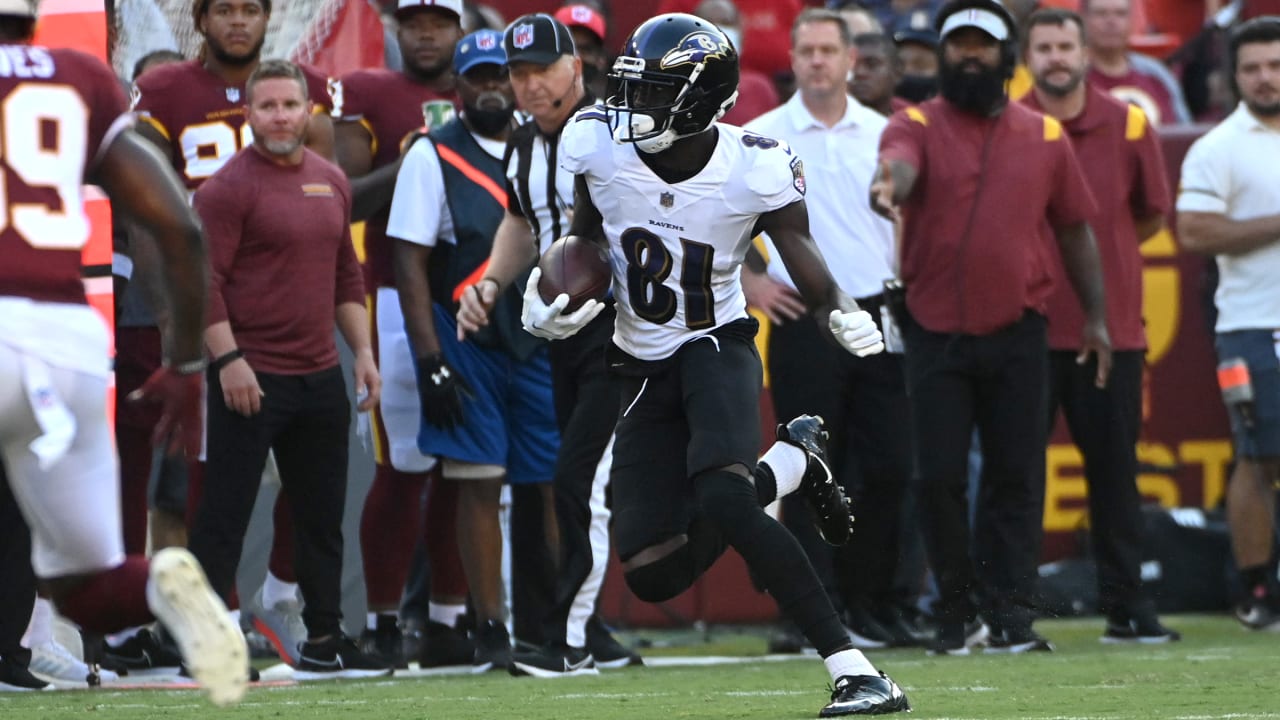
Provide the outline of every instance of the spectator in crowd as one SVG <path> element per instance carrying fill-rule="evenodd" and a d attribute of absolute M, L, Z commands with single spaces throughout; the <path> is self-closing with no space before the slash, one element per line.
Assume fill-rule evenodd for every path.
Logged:
<path fill-rule="evenodd" d="M 1139 106 L 1154 126 L 1193 122 L 1179 82 L 1158 59 L 1128 50 L 1132 28 L 1130 10 L 1132 0 L 1081 0 L 1081 13 L 1084 19 L 1089 55 L 1089 82 L 1123 101 Z"/>
<path fill-rule="evenodd" d="M 284 60 L 261 61 L 245 83 L 246 120 L 254 141 L 231 158 L 197 192 L 193 200 L 209 235 L 211 279 L 205 342 L 212 358 L 208 375 L 207 485 L 191 532 L 190 548 L 203 563 L 215 589 L 224 597 L 230 595 L 261 476 L 270 451 L 275 454 L 284 496 L 295 516 L 298 577 L 305 603 L 302 614 L 309 636 L 299 649 L 295 677 L 302 679 L 388 675 L 392 670 L 362 653 L 341 631 L 342 521 L 346 495 L 350 409 L 333 334 L 335 323 L 355 356 L 354 377 L 360 412 L 369 410 L 378 402 L 381 384 L 372 353 L 361 272 L 350 237 L 350 188 L 340 169 L 303 145 L 312 108 L 303 71 Z"/>
<path fill-rule="evenodd" d="M 742 66 L 761 73 L 776 83 L 789 75 L 790 63 L 786 36 L 797 14 L 802 10 L 804 3 L 800 0 L 736 0 L 736 5 L 742 19 L 736 26 L 742 31 L 742 46 L 745 50 L 742 56 Z M 678 12 L 693 13 L 702 0 L 660 0 L 654 14 Z"/>
<path fill-rule="evenodd" d="M 89 633 L 117 632 L 158 618 L 167 624 L 194 677 L 217 704 L 235 704 L 245 693 L 248 657 L 244 638 L 189 552 L 180 548 L 163 548 L 151 558 L 123 550 L 118 462 L 105 416 L 110 374 L 109 335 L 102 318 L 88 304 L 81 278 L 81 250 L 90 237 L 81 185 L 102 186 L 116 211 L 128 216 L 148 233 L 139 242 L 155 242 L 171 319 L 164 361 L 129 398 L 161 404 L 152 441 L 173 453 L 197 453 L 200 445 L 200 373 L 206 368 L 199 336 L 206 295 L 204 242 L 197 219 L 188 207 L 178 178 L 134 132 L 120 85 L 107 65 L 81 52 L 30 45 L 36 24 L 36 4 L 14 0 L 0 1 L 0 41 L 11 55 L 42 71 L 0 79 L 0 96 L 5 97 L 2 132 L 10 144 L 28 132 L 28 149 L 37 149 L 41 127 L 57 127 L 56 141 L 38 153 L 5 153 L 6 216 L 19 217 L 18 210 L 41 213 L 42 222 L 16 222 L 0 235 L 0 427 L 0 460 L 5 532 L 31 532 L 5 542 L 0 670 L 8 687 L 35 689 L 18 644 L 32 606 L 34 581 L 61 613 Z M 62 201 L 57 213 L 44 211 L 55 193 Z"/>
<path fill-rule="evenodd" d="M 1143 593 L 1141 573 L 1143 519 L 1138 488 L 1136 446 L 1142 421 L 1142 391 L 1146 342 L 1142 314 L 1142 273 L 1141 242 L 1163 227 L 1171 202 L 1163 156 L 1155 132 L 1139 107 L 1122 103 L 1085 80 L 1087 69 L 1084 24 L 1079 15 L 1068 10 L 1050 9 L 1033 12 L 1024 29 L 1023 56 L 1036 85 L 1021 102 L 1062 122 L 1099 208 L 1093 220 L 1107 291 L 1107 324 L 1113 343 L 1112 368 L 1106 387 L 1095 387 L 1095 364 L 1078 362 L 1084 320 L 1061 263 L 1052 262 L 1053 290 L 1047 301 L 1049 357 L 1049 423 L 1061 408 L 1072 437 L 1083 456 L 1089 506 L 1091 545 L 1097 562 L 1100 608 L 1107 619 L 1103 642 L 1159 643 L 1178 640 L 1180 635 L 1160 624 L 1152 601 Z"/>
<path fill-rule="evenodd" d="M 569 28 L 582 63 L 583 82 L 586 89 L 596 98 L 604 97 L 606 91 L 607 73 L 613 57 L 605 46 L 607 35 L 607 26 L 603 14 L 590 6 L 581 4 L 568 4 L 557 10 L 553 17 Z"/>
<path fill-rule="evenodd" d="M 613 468 L 619 554 L 630 590 L 651 603 L 668 600 L 687 588 L 731 545 L 823 657 L 834 687 L 822 717 L 907 711 L 910 706 L 901 690 L 854 648 L 797 541 L 761 507 L 795 490 L 811 500 L 827 540 L 843 545 L 852 527 L 846 500 L 824 462 L 825 436 L 821 419 L 803 415 L 778 428 L 778 441 L 758 460 L 758 396 L 762 373 L 754 341 L 758 323 L 747 315 L 738 273 L 753 232 L 768 232 L 797 281 L 814 316 L 827 322 L 836 341 L 849 352 L 866 357 L 884 349 L 872 317 L 837 288 L 811 239 L 802 197 L 806 182 L 798 159 L 780 142 L 716 122 L 736 91 L 737 55 L 716 26 L 687 14 L 654 17 L 634 29 L 611 76 L 620 91 L 608 104 L 581 112 L 563 133 L 563 166 L 576 174 L 572 234 L 609 247 L 619 310 L 608 354 L 611 371 L 619 376 L 626 410 L 619 416 Z M 549 306 L 538 296 L 536 269 L 525 294 L 525 328 L 543 337 L 570 337 L 590 320 L 560 313 L 569 297 L 562 295 Z M 675 65 L 668 60 L 679 47 L 704 50 Z M 826 86 L 843 95 L 844 77 L 828 77 Z M 672 74 L 680 78 L 681 99 L 673 108 Z M 685 268 L 678 280 L 666 271 L 673 262 Z M 671 225 L 688 238 L 677 243 Z"/>
<path fill-rule="evenodd" d="M 258 64 L 271 10 L 271 0 L 197 0 L 192 7 L 192 23 L 205 42 L 199 59 L 158 67 L 140 77 L 133 87 L 133 108 L 140 118 L 139 133 L 154 143 L 171 163 L 192 192 L 234 155 L 245 141 L 244 110 L 245 82 Z M 260 590 L 245 603 L 253 614 L 255 626 L 269 637 L 285 662 L 297 662 L 297 643 L 305 639 L 294 573 L 293 526 L 287 503 L 277 501 L 273 518 L 274 532 L 267 576 Z M 313 70 L 304 69 L 310 98 L 316 108 L 307 125 L 306 140 L 309 148 L 328 159 L 333 153 L 333 129 L 326 78 Z M 151 632 L 140 632 L 108 652 L 108 659 L 135 670 L 152 669 L 175 657 L 156 641 Z M 145 377 L 145 369 L 158 365 L 161 354 L 158 334 L 135 330 L 119 338 L 116 357 L 131 367 L 131 377 Z M 188 463 L 187 522 L 192 522 L 203 484 L 203 464 Z M 149 449 L 120 449 L 123 457 L 150 458 Z M 135 432 L 120 437 L 118 443 L 137 442 L 145 436 Z M 179 481 L 180 473 L 166 473 L 164 477 Z M 144 472 L 136 465 L 125 472 Z M 122 384 L 118 391 L 128 392 L 129 386 Z"/>
<path fill-rule="evenodd" d="M 724 116 L 723 122 L 735 125 L 742 125 L 777 106 L 779 101 L 778 94 L 773 82 L 761 72 L 744 67 L 741 72 L 738 96 L 734 105 Z M 724 32 L 736 49 L 741 53 L 744 40 L 741 27 L 741 16 L 733 0 L 702 0 L 691 13 L 715 24 Z"/>
<path fill-rule="evenodd" d="M 884 33 L 884 27 L 872 12 L 866 8 L 856 3 L 850 3 L 840 7 L 837 11 L 844 20 L 849 29 L 851 36 L 855 37 L 862 34 L 875 33 Z"/>
<path fill-rule="evenodd" d="M 365 652 L 374 652 L 402 666 L 401 633 L 395 616 L 423 527 L 428 535 L 423 542 L 431 568 L 431 597 L 419 662 L 425 667 L 471 662 L 472 649 L 456 625 L 465 608 L 467 591 L 456 539 L 457 487 L 430 481 L 424 519 L 422 496 L 437 459 L 419 451 L 417 437 L 422 413 L 412 354 L 395 290 L 392 244 L 386 231 L 403 142 L 418 129 L 436 127 L 453 118 L 456 100 L 453 52 L 462 32 L 460 22 L 463 6 L 461 0 L 398 0 L 395 38 L 404 60 L 402 71 L 363 69 L 348 74 L 331 86 L 338 162 L 352 183 L 353 220 L 364 220 L 365 277 L 373 307 L 375 352 L 385 391 L 371 418 L 378 441 L 374 443 L 375 472 L 362 512 L 360 543 L 370 618 L 363 641 Z"/>
<path fill-rule="evenodd" d="M 850 543 L 836 553 L 836 581 L 845 606 L 853 645 L 870 648 L 915 642 L 894 618 L 877 614 L 893 606 L 888 600 L 898 556 L 902 497 L 910 479 L 911 467 L 906 394 L 900 350 L 859 357 L 830 344 L 811 322 L 784 322 L 771 330 L 768 352 L 774 408 L 780 417 L 792 417 L 809 410 L 826 420 L 832 473 L 861 512 Z M 844 21 L 835 11 L 813 8 L 800 13 L 792 30 L 793 67 L 798 90 L 784 105 L 746 126 L 749 131 L 787 142 L 800 159 L 811 158 L 806 176 L 806 199 L 812 235 L 839 288 L 875 318 L 882 318 L 883 283 L 895 275 L 894 225 L 865 206 L 847 202 L 851 192 L 865 197 L 876 168 L 876 150 L 886 121 L 882 114 L 850 97 L 844 80 L 854 65 L 872 57 L 856 50 Z M 796 320 L 805 312 L 794 281 L 780 261 L 777 248 L 769 243 L 768 281 L 782 284 L 798 305 L 787 319 Z M 802 539 L 811 520 L 804 505 L 784 498 L 783 517 L 793 534 Z M 831 552 L 819 542 L 804 542 L 816 567 L 829 566 L 832 560 L 813 555 Z M 879 85 L 885 101 L 891 96 L 893 80 L 886 77 Z M 862 36 L 883 39 L 882 48 L 892 44 L 884 35 Z"/>
<path fill-rule="evenodd" d="M 407 153 L 397 178 L 388 233 L 396 241 L 394 262 L 399 300 L 417 367 L 423 414 L 418 447 L 442 458 L 444 482 L 458 484 L 459 544 L 475 613 L 476 634 L 473 666 L 476 671 L 508 669 L 512 645 L 503 621 L 501 503 L 502 483 L 549 483 L 558 439 L 552 408 L 550 371 L 545 344 L 519 330 L 519 295 L 511 291 L 497 300 L 494 310 L 498 322 L 468 343 L 459 341 L 451 310 L 475 273 L 482 271 L 505 205 L 503 155 L 515 108 L 500 32 L 485 29 L 462 38 L 453 57 L 463 115 L 416 141 Z"/>
<path fill-rule="evenodd" d="M 909 103 L 919 103 L 934 97 L 938 91 L 938 36 L 931 19 L 923 11 L 910 14 L 905 25 L 895 30 L 893 37 L 901 67 L 901 77 L 895 90 L 895 95 Z"/>
<path fill-rule="evenodd" d="M 942 0 L 828 0 L 828 6 L 843 10 L 850 7 L 866 8 L 883 28 L 896 28 L 902 26 L 907 19 L 918 14 L 922 15 L 931 24 L 943 3 Z"/>
<path fill-rule="evenodd" d="M 862 34 L 854 36 L 855 59 L 852 77 L 848 84 L 848 92 L 860 103 L 885 117 L 910 104 L 894 95 L 902 76 L 902 66 L 893 40 L 884 34 Z"/>
<path fill-rule="evenodd" d="M 992 626 L 991 650 L 1009 652 L 1052 649 L 1033 629 L 1033 595 L 1043 516 L 1043 449 L 1047 438 L 1045 385 L 1048 357 L 1044 313 L 1050 288 L 1042 233 L 1051 229 L 1068 276 L 1086 311 L 1080 361 L 1096 356 L 1095 384 L 1104 387 L 1111 358 L 1098 250 L 1087 222 L 1097 208 L 1059 122 L 1009 102 L 1004 89 L 1016 61 L 1015 23 L 996 0 L 952 0 L 941 11 L 936 22 L 941 40 L 941 96 L 894 115 L 881 138 L 881 167 L 872 189 L 872 206 L 902 221 L 902 279 L 906 293 L 898 308 L 906 349 L 905 374 L 910 393 L 912 435 L 921 442 L 916 455 L 927 549 L 940 591 L 934 653 L 965 654 L 982 637 L 972 593 L 985 592 L 983 613 Z M 975 424 L 981 436 L 984 466 L 972 544 L 968 516 L 966 459 Z"/>
<path fill-rule="evenodd" d="M 560 546 L 555 602 L 542 625 L 543 646 L 513 655 L 513 672 L 532 674 L 557 674 L 584 667 L 584 657 L 589 654 L 597 667 L 616 667 L 640 663 L 639 657 L 616 641 L 595 612 L 609 551 L 609 510 L 603 502 L 608 487 L 611 443 L 619 406 L 619 387 L 606 370 L 604 352 L 613 324 L 613 308 L 608 307 L 587 327 L 570 339 L 549 344 L 555 410 L 561 438 L 554 478 L 556 516 L 559 527 Z M 500 295 L 522 279 L 541 253 L 568 231 L 574 190 L 571 175 L 560 165 L 560 135 L 574 112 L 596 101 L 582 85 L 580 67 L 568 28 L 547 14 L 522 15 L 507 28 L 504 39 L 513 89 L 519 106 L 533 118 L 513 132 L 507 146 L 507 210 L 497 230 L 484 276 L 461 294 L 457 315 L 459 338 L 479 331 L 490 324 L 489 312 Z M 529 42 L 515 47 L 517 32 Z"/>
<path fill-rule="evenodd" d="M 1280 58 L 1280 18 L 1262 17 L 1244 22 L 1230 35 L 1229 56 L 1232 80 L 1242 100 L 1233 113 L 1192 145 L 1183 164 L 1177 204 L 1179 241 L 1189 250 L 1216 256 L 1220 279 L 1214 300 L 1218 311 L 1216 344 L 1220 365 L 1219 373 L 1231 418 L 1236 458 L 1226 497 L 1233 553 L 1245 587 L 1245 596 L 1237 608 L 1237 617 L 1245 627 L 1256 630 L 1280 629 L 1280 603 L 1274 547 L 1276 483 L 1280 476 L 1280 359 L 1276 352 L 1276 328 L 1280 328 L 1280 286 L 1274 281 L 1280 269 L 1280 216 L 1277 192 L 1280 182 Z M 1252 388 L 1252 399 L 1242 393 L 1246 384 Z"/>

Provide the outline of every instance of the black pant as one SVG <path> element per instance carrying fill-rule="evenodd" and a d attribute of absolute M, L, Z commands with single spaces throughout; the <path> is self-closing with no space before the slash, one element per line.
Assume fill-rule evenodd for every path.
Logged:
<path fill-rule="evenodd" d="M 261 412 L 251 417 L 242 416 L 226 406 L 217 372 L 210 372 L 208 385 L 207 458 L 205 489 L 190 538 L 189 548 L 201 562 L 215 590 L 224 598 L 230 594 L 268 453 L 274 451 L 284 492 L 295 518 L 296 572 L 305 603 L 303 619 L 312 638 L 340 632 L 340 606 L 343 547 L 342 525 L 347 481 L 350 408 L 340 366 L 315 373 L 292 376 L 257 373 L 263 394 Z"/>
<path fill-rule="evenodd" d="M 938 618 L 945 623 L 963 622 L 975 617 L 974 593 L 980 580 L 986 618 L 1014 634 L 1030 630 L 1035 581 L 1042 536 L 1044 450 L 1047 434 L 1047 349 L 1044 317 L 1029 311 L 1017 323 L 985 336 L 953 335 L 930 332 L 912 321 L 905 323 L 906 369 L 927 551 L 939 586 Z M 973 536 L 976 550 L 971 556 L 967 493 L 967 458 L 975 423 L 980 433 L 984 461 Z"/>
<path fill-rule="evenodd" d="M 31 563 L 31 542 L 30 533 L 10 488 L 3 465 L 0 461 L 0 656 L 3 660 L 27 666 L 30 660 L 30 650 L 21 646 L 20 642 L 29 624 L 36 595 L 36 580 Z"/>
<path fill-rule="evenodd" d="M 903 523 L 903 502 L 911 480 L 910 426 L 902 357 L 888 352 L 860 359 L 823 338 L 817 324 L 807 317 L 772 328 L 769 346 L 771 390 L 778 419 L 783 423 L 802 413 L 822 415 L 829 434 L 829 457 L 834 475 L 850 497 L 856 521 L 851 542 L 835 552 L 835 574 L 822 578 L 829 590 L 831 576 L 846 602 L 860 601 L 869 606 L 889 602 L 899 558 Z M 784 499 L 784 522 L 800 540 L 820 574 L 831 565 L 832 549 L 816 535 L 809 507 L 795 494 Z M 858 300 L 879 321 L 879 307 L 876 301 Z"/>
<path fill-rule="evenodd" d="M 597 474 L 597 467 L 613 434 L 619 410 L 620 386 L 617 378 L 606 371 L 605 350 L 613 330 L 615 311 L 610 306 L 577 335 L 549 345 L 555 408 L 561 436 L 554 477 L 556 506 L 561 548 L 555 602 L 543 624 L 547 641 L 566 641 L 566 628 L 572 614 L 575 623 L 584 622 L 594 611 L 599 587 L 584 588 L 584 583 L 594 566 L 608 563 L 609 537 L 592 539 L 589 502 L 597 481 L 608 483 L 608 472 Z"/>
<path fill-rule="evenodd" d="M 1141 424 L 1142 380 L 1144 353 L 1140 351 L 1115 351 L 1107 385 L 1103 390 L 1095 387 L 1096 359 L 1082 366 L 1076 363 L 1077 351 L 1052 351 L 1050 355 L 1050 373 L 1048 417 L 1051 424 L 1058 407 L 1062 409 L 1071 437 L 1082 453 L 1089 499 L 1090 533 L 1098 570 L 1100 606 L 1102 612 L 1119 620 L 1127 620 L 1132 613 L 1146 611 L 1146 601 L 1142 596 L 1140 571 L 1142 544 L 1141 498 L 1136 485 L 1137 458 L 1135 448 Z"/>

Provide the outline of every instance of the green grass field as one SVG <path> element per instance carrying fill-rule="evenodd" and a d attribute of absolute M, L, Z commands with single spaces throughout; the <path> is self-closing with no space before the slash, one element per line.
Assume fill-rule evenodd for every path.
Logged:
<path fill-rule="evenodd" d="M 198 692 L 186 690 L 111 690 L 0 694 L 0 717 L 8 719 L 81 718 L 264 719 L 289 718 L 497 720 L 690 720 L 738 718 L 800 719 L 814 717 L 827 698 L 825 671 L 817 658 L 604 671 L 599 677 L 540 680 L 498 674 L 329 683 L 251 689 L 242 705 L 223 710 L 209 706 Z M 1102 646 L 1097 639 L 1102 624 L 1097 620 L 1044 621 L 1036 627 L 1056 644 L 1058 652 L 1015 657 L 978 655 L 965 658 L 927 658 L 921 650 L 879 651 L 870 656 L 905 688 L 915 708 L 913 718 L 1067 720 L 1102 718 L 1150 718 L 1185 720 L 1280 718 L 1280 634 L 1245 633 L 1234 621 L 1224 617 L 1170 617 L 1168 624 L 1184 632 L 1183 642 L 1161 646 Z M 625 636 L 665 645 L 644 651 L 653 659 L 704 655 L 761 656 L 765 645 L 759 632 L 715 628 L 709 634 L 637 632 Z"/>

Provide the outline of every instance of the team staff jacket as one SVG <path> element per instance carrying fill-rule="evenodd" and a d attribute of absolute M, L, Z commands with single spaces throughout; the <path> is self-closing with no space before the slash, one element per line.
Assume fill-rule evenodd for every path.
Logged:
<path fill-rule="evenodd" d="M 364 302 L 362 274 L 351 240 L 349 223 L 351 202 L 350 189 L 341 169 L 307 149 L 300 165 L 284 167 L 273 163 L 251 146 L 233 157 L 195 193 L 194 204 L 207 232 L 211 269 L 207 325 L 228 320 L 237 343 L 255 371 L 286 375 L 307 374 L 338 365 L 339 358 L 334 338 L 337 305 Z"/>
<path fill-rule="evenodd" d="M 1028 309 L 1044 313 L 1052 284 L 1049 254 L 1058 252 L 1043 226 L 1064 227 L 1090 220 L 1097 208 L 1061 123 L 1014 102 L 993 118 L 960 111 L 940 97 L 894 114 L 882 136 L 880 147 L 883 158 L 907 163 L 919 172 L 913 191 L 901 207 L 904 219 L 901 275 L 907 289 L 907 306 L 916 322 L 931 332 L 979 335 L 991 334 L 1018 321 Z"/>
<path fill-rule="evenodd" d="M 1098 205 L 1098 213 L 1090 219 L 1101 257 L 1107 301 L 1107 324 L 1114 350 L 1142 350 L 1147 347 L 1142 316 L 1142 260 L 1139 247 L 1144 238 L 1139 238 L 1135 221 L 1170 211 L 1172 201 L 1159 142 L 1142 108 L 1121 102 L 1096 87 L 1087 86 L 1085 110 L 1063 124 Z M 1049 347 L 1058 350 L 1078 350 L 1085 319 L 1058 253 L 1050 253 L 1050 266 L 1054 287 L 1047 301 Z M 1040 112 L 1034 92 L 1021 101 Z"/>
<path fill-rule="evenodd" d="M 441 93 L 411 80 L 402 73 L 381 69 L 362 69 L 349 74 L 331 86 L 334 120 L 342 122 L 357 122 L 366 128 L 371 138 L 372 167 L 376 170 L 400 158 L 402 144 L 410 138 L 416 130 L 428 130 L 440 123 L 430 114 L 435 110 L 434 103 L 443 102 L 455 112 L 459 109 L 455 92 Z M 395 287 L 391 245 L 386 232 L 390 208 L 390 201 L 367 220 L 365 232 L 365 251 L 369 284 L 373 287 Z"/>

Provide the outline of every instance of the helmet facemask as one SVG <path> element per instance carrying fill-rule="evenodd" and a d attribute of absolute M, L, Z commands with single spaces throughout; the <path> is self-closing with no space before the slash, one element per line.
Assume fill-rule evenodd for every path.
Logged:
<path fill-rule="evenodd" d="M 609 75 L 611 90 L 605 104 L 613 139 L 619 143 L 635 143 L 640 152 L 657 153 L 669 148 L 676 140 L 703 132 L 733 106 L 737 96 L 737 89 L 711 113 L 700 112 L 706 92 L 698 80 L 707 66 L 705 62 L 687 63 L 676 72 L 646 70 L 646 59 L 624 55 L 617 58 Z"/>

